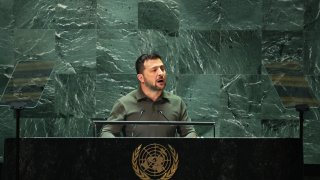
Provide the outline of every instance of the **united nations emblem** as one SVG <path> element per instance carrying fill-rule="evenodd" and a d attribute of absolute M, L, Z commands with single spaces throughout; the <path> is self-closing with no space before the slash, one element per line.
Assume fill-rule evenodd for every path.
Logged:
<path fill-rule="evenodd" d="M 179 161 L 178 156 L 174 148 L 169 145 L 168 144 L 168 148 L 164 147 L 165 146 L 158 144 L 154 143 L 148 145 L 144 147 L 141 145 L 137 147 L 134 151 L 132 155 L 132 167 L 138 177 L 142 180 L 152 180 L 154 179 L 167 180 L 171 178 L 177 170 Z"/>

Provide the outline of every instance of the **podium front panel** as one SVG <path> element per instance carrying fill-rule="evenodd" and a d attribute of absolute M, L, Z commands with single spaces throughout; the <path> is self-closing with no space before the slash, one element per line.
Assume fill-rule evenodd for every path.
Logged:
<path fill-rule="evenodd" d="M 154 179 L 197 180 L 232 180 L 236 179 L 257 180 L 298 180 L 302 179 L 302 151 L 300 139 L 265 138 L 161 138 L 115 138 L 111 139 L 95 138 L 24 138 L 20 140 L 20 164 L 19 171 L 21 180 L 61 180 L 66 179 L 89 180 L 131 180 L 147 178 Z M 15 139 L 7 139 L 5 142 L 5 149 L 3 179 L 7 180 L 11 180 L 15 179 Z"/>

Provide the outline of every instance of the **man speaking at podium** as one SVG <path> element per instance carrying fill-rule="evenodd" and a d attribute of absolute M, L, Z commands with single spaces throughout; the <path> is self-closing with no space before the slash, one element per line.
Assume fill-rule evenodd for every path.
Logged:
<path fill-rule="evenodd" d="M 137 77 L 140 83 L 139 88 L 118 99 L 114 105 L 107 121 L 191 121 L 187 113 L 185 104 L 181 98 L 164 90 L 166 85 L 166 71 L 160 55 L 154 53 L 152 54 L 142 54 L 136 61 L 136 67 Z M 194 127 L 193 126 L 187 125 L 149 125 L 130 124 L 126 125 L 105 125 L 101 131 L 101 137 L 111 137 L 120 136 L 121 131 L 125 137 L 197 137 Z"/>

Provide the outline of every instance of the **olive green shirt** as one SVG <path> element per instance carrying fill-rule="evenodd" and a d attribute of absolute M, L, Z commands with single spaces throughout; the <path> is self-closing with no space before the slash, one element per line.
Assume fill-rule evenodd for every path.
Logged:
<path fill-rule="evenodd" d="M 181 98 L 165 91 L 163 91 L 162 95 L 154 102 L 150 99 L 143 93 L 141 89 L 139 89 L 131 92 L 125 96 L 117 100 L 113 107 L 109 117 L 108 121 L 173 121 L 191 121 L 187 114 L 186 107 L 185 103 L 183 102 Z M 101 133 L 101 137 L 106 132 L 111 133 L 116 136 L 120 136 L 121 132 L 127 137 L 172 137 L 181 136 L 183 137 L 193 132 L 195 133 L 193 126 L 187 125 L 144 125 L 130 124 L 128 125 L 107 125 L 103 126 Z"/>

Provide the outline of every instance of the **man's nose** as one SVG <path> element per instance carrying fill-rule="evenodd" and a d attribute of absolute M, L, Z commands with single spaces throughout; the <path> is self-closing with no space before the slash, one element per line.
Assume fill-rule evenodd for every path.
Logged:
<path fill-rule="evenodd" d="M 163 75 L 165 72 L 165 70 L 162 70 L 160 67 L 158 70 L 158 75 Z"/>

